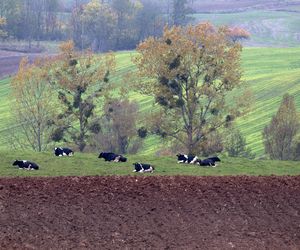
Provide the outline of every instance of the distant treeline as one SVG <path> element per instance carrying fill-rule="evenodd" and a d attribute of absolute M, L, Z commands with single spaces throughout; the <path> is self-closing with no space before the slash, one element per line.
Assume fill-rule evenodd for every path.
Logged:
<path fill-rule="evenodd" d="M 6 33 L 4 39 L 9 39 L 26 40 L 31 48 L 32 41 L 51 40 L 60 40 L 73 39 L 77 47 L 81 49 L 91 48 L 95 51 L 122 50 L 131 49 L 135 48 L 140 41 L 150 36 L 158 36 L 162 34 L 163 27 L 167 24 L 185 25 L 188 21 L 187 14 L 192 11 L 187 7 L 191 1 L 185 0 L 169 0 L 162 3 L 158 1 L 140 0 L 49 0 L 1 0 L 0 5 L 0 18 L 5 19 L 5 25 L 0 28 Z"/>

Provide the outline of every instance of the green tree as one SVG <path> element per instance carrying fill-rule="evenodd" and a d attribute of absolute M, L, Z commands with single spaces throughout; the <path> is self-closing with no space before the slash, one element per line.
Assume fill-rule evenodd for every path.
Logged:
<path fill-rule="evenodd" d="M 163 35 L 159 38 L 150 37 L 137 47 L 138 55 L 134 60 L 138 70 L 138 85 L 138 90 L 154 97 L 155 101 L 161 108 L 153 120 L 152 130 L 164 137 L 170 137 L 183 144 L 190 154 L 199 151 L 200 143 L 209 134 L 229 123 L 236 117 L 242 115 L 245 110 L 248 95 L 243 95 L 238 98 L 231 98 L 230 102 L 226 102 L 226 96 L 237 87 L 241 85 L 241 80 L 240 58 L 241 46 L 228 38 L 226 27 L 216 28 L 209 23 L 204 23 L 193 26 L 165 28 Z"/>
<path fill-rule="evenodd" d="M 247 143 L 245 137 L 244 137 L 239 129 L 232 127 L 230 127 L 226 132 L 227 137 L 226 135 L 224 146 L 225 144 L 225 150 L 228 154 L 228 156 L 233 157 L 243 157 L 252 159 L 255 158 L 255 154 L 251 153 L 251 149 L 246 147 Z"/>
<path fill-rule="evenodd" d="M 92 132 L 93 133 L 97 133 L 100 128 L 100 124 L 95 123 L 94 111 L 96 107 L 95 100 L 100 98 L 103 92 L 108 85 L 110 74 L 114 71 L 115 65 L 115 60 L 114 55 L 110 53 L 97 57 L 90 53 L 79 53 L 75 51 L 73 41 L 69 41 L 61 44 L 61 49 L 62 53 L 59 57 L 53 70 L 54 77 L 53 82 L 59 89 L 59 93 L 58 97 L 65 109 L 58 116 L 56 124 L 58 127 L 52 137 L 56 141 L 71 138 L 73 142 L 77 145 L 80 151 L 83 151 Z"/>
<path fill-rule="evenodd" d="M 296 145 L 296 136 L 300 128 L 299 115 L 296 110 L 295 102 L 294 97 L 286 93 L 283 97 L 282 101 L 276 115 L 272 117 L 270 124 L 265 127 L 263 131 L 263 135 L 265 151 L 270 157 L 271 159 L 286 160 L 291 160 L 295 158 L 293 151 L 294 152 Z"/>

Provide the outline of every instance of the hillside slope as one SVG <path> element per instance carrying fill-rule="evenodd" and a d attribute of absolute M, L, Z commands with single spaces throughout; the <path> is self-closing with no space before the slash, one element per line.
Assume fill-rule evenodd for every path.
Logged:
<path fill-rule="evenodd" d="M 300 111 L 300 48 L 245 48 L 242 55 L 242 65 L 244 73 L 243 80 L 254 92 L 256 101 L 252 107 L 252 111 L 246 116 L 239 120 L 239 125 L 243 133 L 246 136 L 249 147 L 259 156 L 263 154 L 263 149 L 261 133 L 264 126 L 270 122 L 271 118 L 277 110 L 281 101 L 283 94 L 288 92 L 295 97 L 298 110 Z M 7 136 L 7 128 L 9 125 L 9 79 L 0 81 L 0 150 L 8 147 L 5 141 L 5 136 Z M 119 52 L 117 55 L 117 73 L 113 80 L 118 86 L 122 86 L 131 89 L 130 83 L 125 83 L 123 77 L 124 73 L 134 70 L 134 66 L 131 61 L 134 52 Z M 152 107 L 152 98 L 131 92 L 130 98 L 139 102 L 140 106 L 140 111 L 142 119 L 146 120 L 145 115 Z M 146 139 L 146 146 L 143 150 L 143 153 L 152 154 L 158 149 L 159 140 L 153 137 Z"/>
<path fill-rule="evenodd" d="M 258 9 L 260 10 L 249 10 L 240 12 L 224 13 L 199 13 L 191 15 L 195 18 L 194 23 L 198 22 L 209 21 L 216 25 L 225 25 L 242 27 L 243 28 L 250 32 L 251 36 L 249 40 L 244 43 L 247 46 L 279 47 L 286 47 L 299 46 L 300 40 L 300 32 L 299 27 L 300 17 L 299 12 L 283 11 L 285 10 L 278 11 L 264 10 Z"/>

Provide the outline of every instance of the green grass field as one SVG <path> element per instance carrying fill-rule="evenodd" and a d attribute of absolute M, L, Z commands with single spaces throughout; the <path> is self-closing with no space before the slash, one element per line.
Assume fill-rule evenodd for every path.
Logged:
<path fill-rule="evenodd" d="M 261 133 L 264 126 L 270 122 L 272 116 L 276 113 L 284 93 L 291 93 L 295 98 L 298 110 L 300 111 L 300 48 L 245 48 L 242 55 L 243 79 L 248 87 L 253 91 L 256 100 L 252 106 L 251 112 L 244 117 L 238 120 L 238 124 L 246 138 L 249 147 L 256 153 L 258 157 L 264 155 Z M 9 123 L 10 112 L 9 105 L 9 79 L 0 81 L 0 150 L 5 150 L 8 146 L 5 140 Z M 124 83 L 123 77 L 124 73 L 134 70 L 134 67 L 131 61 L 131 57 L 135 53 L 128 51 L 117 53 L 117 72 L 115 76 L 112 80 L 119 86 L 124 86 L 131 91 L 130 83 Z M 146 114 L 152 107 L 152 98 L 147 96 L 143 96 L 138 93 L 130 92 L 130 98 L 139 102 L 142 122 L 145 120 Z M 141 152 L 144 155 L 152 155 L 158 150 L 161 143 L 156 137 L 150 137 L 145 141 L 145 146 Z"/>
<path fill-rule="evenodd" d="M 193 17 L 195 18 L 194 22 L 210 21 L 216 25 L 220 25 L 239 26 L 244 28 L 251 33 L 251 39 L 246 44 L 253 46 L 275 46 L 282 47 L 299 46 L 300 38 L 299 28 L 300 16 L 298 12 L 281 11 L 253 10 L 248 11 L 229 13 L 224 13 L 194 14 Z"/>
<path fill-rule="evenodd" d="M 182 164 L 178 164 L 176 157 L 164 157 L 144 156 L 136 155 L 128 156 L 128 162 L 124 163 L 105 162 L 103 159 L 98 159 L 98 154 L 76 153 L 74 157 L 57 157 L 48 152 L 41 153 L 29 152 L 18 152 L 18 159 L 29 159 L 35 162 L 40 166 L 40 170 L 34 171 L 21 170 L 11 165 L 16 157 L 15 152 L 1 150 L 0 155 L 1 160 L 0 167 L 0 176 L 4 177 L 13 176 L 75 176 L 98 175 L 143 175 L 140 173 L 133 173 L 133 163 L 137 161 L 145 163 L 153 164 L 156 168 L 155 172 L 148 175 L 193 175 L 198 176 L 217 175 L 217 176 L 230 175 L 300 175 L 300 166 L 297 162 L 287 161 L 251 160 L 236 158 L 221 157 L 222 161 L 216 168 L 207 168 L 196 165 Z"/>

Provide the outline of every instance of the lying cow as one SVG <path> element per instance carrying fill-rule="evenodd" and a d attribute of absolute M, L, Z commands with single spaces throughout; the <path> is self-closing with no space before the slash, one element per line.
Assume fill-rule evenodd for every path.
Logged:
<path fill-rule="evenodd" d="M 126 162 L 127 160 L 127 158 L 121 155 L 118 155 L 114 153 L 110 152 L 101 152 L 98 157 L 99 158 L 104 158 L 105 160 L 105 161 L 122 162 Z"/>
<path fill-rule="evenodd" d="M 17 160 L 11 165 L 16 166 L 20 167 L 19 168 L 19 169 L 34 170 L 38 170 L 39 168 L 39 167 L 36 163 L 25 160 Z"/>
<path fill-rule="evenodd" d="M 147 173 L 148 172 L 153 173 L 153 172 L 155 169 L 152 165 L 148 164 L 140 163 L 137 162 L 132 165 L 134 165 L 134 169 L 133 172 Z"/>
<path fill-rule="evenodd" d="M 178 154 L 176 155 L 178 159 L 178 163 L 183 163 L 196 164 L 198 159 L 198 157 L 193 155 L 188 155 Z"/>
<path fill-rule="evenodd" d="M 215 167 L 217 166 L 216 162 L 220 162 L 221 161 L 219 157 L 215 156 L 214 157 L 210 157 L 206 159 L 203 160 L 199 159 L 197 160 L 197 164 L 199 164 L 201 166 L 206 166 Z"/>
<path fill-rule="evenodd" d="M 68 148 L 56 147 L 54 150 L 54 154 L 57 156 L 73 156 L 74 154 L 73 150 L 72 150 Z"/>

